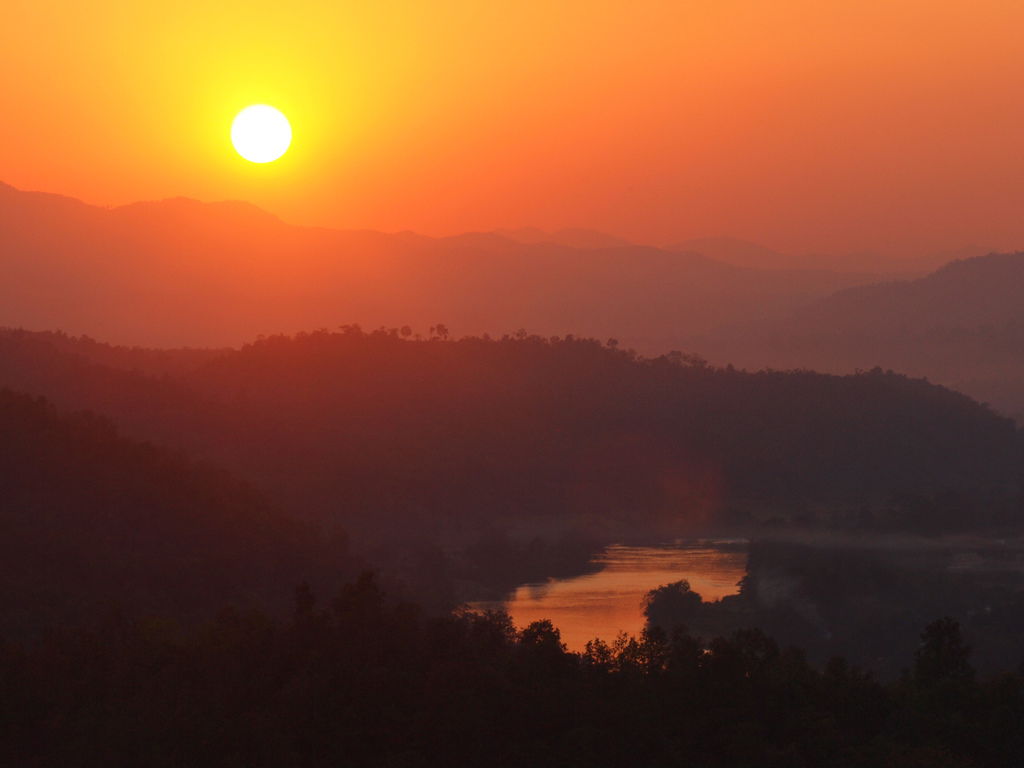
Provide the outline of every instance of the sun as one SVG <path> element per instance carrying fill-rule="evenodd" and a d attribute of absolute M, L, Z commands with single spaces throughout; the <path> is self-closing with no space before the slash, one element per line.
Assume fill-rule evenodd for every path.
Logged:
<path fill-rule="evenodd" d="M 260 104 L 246 107 L 234 118 L 231 128 L 231 141 L 236 151 L 245 159 L 254 163 L 268 163 L 279 159 L 289 148 L 292 138 L 292 130 L 289 121 L 281 111 L 272 106 Z"/>

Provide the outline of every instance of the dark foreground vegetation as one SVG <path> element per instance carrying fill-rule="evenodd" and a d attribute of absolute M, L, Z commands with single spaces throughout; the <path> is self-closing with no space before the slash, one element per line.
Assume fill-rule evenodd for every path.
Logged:
<path fill-rule="evenodd" d="M 957 620 L 970 638 L 976 667 L 983 673 L 992 674 L 1016 667 L 1024 658 L 1024 592 L 1021 588 L 1021 566 L 1024 556 L 1021 543 L 986 538 L 865 536 L 832 538 L 825 534 L 803 539 L 759 539 L 749 545 L 747 569 L 738 594 L 704 603 L 685 581 L 659 587 L 649 594 L 646 614 L 650 625 L 667 630 L 681 624 L 704 636 L 729 634 L 743 627 L 757 626 L 785 645 L 800 646 L 814 664 L 825 664 L 832 656 L 841 656 L 886 679 L 896 679 L 917 646 L 920 628 L 936 616 L 945 614 Z"/>
<path fill-rule="evenodd" d="M 190 621 L 206 620 L 225 603 L 286 608 L 290 598 L 286 584 L 304 580 L 336 588 L 344 576 L 359 572 L 342 538 L 326 536 L 305 523 L 287 517 L 226 472 L 188 460 L 166 450 L 119 437 L 109 422 L 88 414 L 60 415 L 46 401 L 0 389 L 0 563 L 0 631 L 6 636 L 31 636 L 46 626 L 75 625 L 115 605 L 132 613 L 156 613 Z"/>
<path fill-rule="evenodd" d="M 0 645 L 0 759 L 8 766 L 307 766 L 787 766 L 1012 766 L 1024 761 L 1024 680 L 1016 673 L 976 681 L 957 623 L 947 619 L 929 624 L 904 676 L 885 686 L 838 658 L 817 670 L 797 650 L 783 649 L 760 631 L 745 630 L 705 643 L 683 632 L 649 632 L 640 639 L 591 644 L 583 655 L 565 653 L 556 630 L 543 621 L 517 631 L 504 614 L 460 614 L 433 619 L 383 594 L 372 577 L 366 574 L 321 608 L 307 588 L 298 589 L 291 618 L 276 621 L 258 613 L 229 611 L 201 631 L 184 632 L 171 623 L 111 616 L 87 630 L 59 631 L 30 646 Z"/>

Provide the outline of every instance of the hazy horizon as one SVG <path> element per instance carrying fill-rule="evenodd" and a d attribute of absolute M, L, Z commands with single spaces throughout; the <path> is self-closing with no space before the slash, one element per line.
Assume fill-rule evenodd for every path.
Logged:
<path fill-rule="evenodd" d="M 81 198 L 56 190 L 20 188 L 0 178 L 0 185 L 20 192 L 67 198 L 102 210 L 117 210 L 139 205 L 185 201 L 212 206 L 238 204 L 255 208 L 290 226 L 311 229 L 331 229 L 347 232 L 375 232 L 391 235 L 413 235 L 438 240 L 477 234 L 495 234 L 525 244 L 560 244 L 583 249 L 637 245 L 667 250 L 693 252 L 730 264 L 752 268 L 777 269 L 826 270 L 887 274 L 902 276 L 921 273 L 958 258 L 997 252 L 1016 252 L 1018 248 L 995 248 L 975 243 L 947 243 L 937 250 L 919 252 L 911 250 L 887 255 L 881 251 L 860 253 L 836 251 L 808 252 L 787 252 L 772 247 L 767 243 L 753 241 L 725 233 L 701 233 L 655 242 L 632 239 L 600 227 L 555 226 L 541 227 L 529 222 L 507 224 L 484 230 L 456 230 L 440 233 L 428 233 L 405 227 L 378 229 L 367 227 L 342 227 L 293 221 L 249 200 L 239 198 L 207 199 L 176 195 L 107 204 Z M 763 264 L 757 259 L 764 254 Z"/>
<path fill-rule="evenodd" d="M 1019 215 L 1024 158 L 1016 149 L 1024 121 L 1015 75 L 1024 63 L 1015 35 L 1024 23 L 1024 7 L 999 1 L 930 3 L 912 0 L 875 7 L 851 0 L 829 2 L 639 4 L 628 11 L 618 3 L 520 3 L 513 9 L 440 2 L 429 6 L 284 9 L 273 3 L 179 4 L 172 20 L 156 9 L 112 0 L 53 12 L 35 3 L 14 3 L 0 38 L 7 73 L 5 111 L 19 116 L 0 125 L 0 169 L 17 187 L 57 191 L 108 206 L 171 196 L 249 200 L 298 224 L 444 235 L 514 226 L 599 229 L 635 242 L 661 243 L 725 234 L 790 253 L 861 252 L 914 256 L 977 243 L 1004 251 L 1024 244 L 1024 223 Z M 262 102 L 279 105 L 294 122 L 295 142 L 287 155 L 267 166 L 252 165 L 232 154 L 226 125 L 241 106 Z"/>

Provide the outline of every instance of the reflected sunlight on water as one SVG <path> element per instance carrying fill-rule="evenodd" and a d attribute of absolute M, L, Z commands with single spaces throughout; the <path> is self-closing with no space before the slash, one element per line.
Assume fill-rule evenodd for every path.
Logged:
<path fill-rule="evenodd" d="M 506 608 L 519 628 L 539 619 L 549 619 L 561 632 L 562 639 L 570 650 L 582 650 L 587 641 L 597 637 L 611 642 L 621 630 L 636 636 L 644 626 L 643 603 L 647 592 L 659 586 L 684 579 L 689 581 L 692 589 L 709 602 L 738 592 L 737 583 L 745 576 L 747 558 L 745 542 L 731 541 L 692 541 L 649 547 L 614 545 L 608 547 L 592 561 L 602 567 L 598 572 L 567 579 L 553 579 L 543 583 L 521 585 L 505 602 L 473 604 L 474 608 Z"/>

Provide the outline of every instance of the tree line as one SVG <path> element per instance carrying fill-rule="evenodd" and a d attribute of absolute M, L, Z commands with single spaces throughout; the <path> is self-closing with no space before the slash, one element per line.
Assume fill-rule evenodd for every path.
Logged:
<path fill-rule="evenodd" d="M 291 615 L 279 620 L 251 611 L 226 611 L 202 629 L 186 631 L 170 622 L 113 615 L 97 618 L 90 627 L 53 632 L 32 645 L 0 644 L 0 754 L 7 764 L 28 766 L 129 765 L 251 766 L 614 766 L 1008 766 L 1024 760 L 1024 679 L 1018 671 L 978 680 L 956 622 L 944 618 L 927 625 L 903 676 L 886 685 L 838 657 L 816 668 L 796 648 L 784 648 L 756 629 L 703 641 L 683 629 L 589 644 L 583 653 L 567 653 L 550 621 L 516 629 L 506 614 L 462 612 L 434 618 L 384 592 L 371 574 L 362 575 L 321 606 L 308 586 L 297 589 Z"/>

